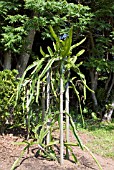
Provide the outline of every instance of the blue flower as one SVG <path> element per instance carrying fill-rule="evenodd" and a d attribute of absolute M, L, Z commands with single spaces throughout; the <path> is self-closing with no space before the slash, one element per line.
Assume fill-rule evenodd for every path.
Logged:
<path fill-rule="evenodd" d="M 65 34 L 60 35 L 60 39 L 63 40 L 65 40 L 67 38 L 68 34 L 65 33 Z"/>

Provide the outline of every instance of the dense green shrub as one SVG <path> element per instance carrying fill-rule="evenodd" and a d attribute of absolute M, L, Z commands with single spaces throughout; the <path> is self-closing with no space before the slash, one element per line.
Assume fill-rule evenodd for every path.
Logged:
<path fill-rule="evenodd" d="M 18 105 L 18 107 L 14 109 L 15 100 L 16 96 L 16 92 L 18 81 L 16 77 L 18 73 L 17 70 L 11 70 L 13 71 L 7 70 L 5 70 L 0 72 L 0 125 L 2 133 L 4 129 L 6 125 L 7 124 L 12 124 L 17 121 L 18 123 L 19 119 L 19 112 L 21 115 L 21 105 Z"/>

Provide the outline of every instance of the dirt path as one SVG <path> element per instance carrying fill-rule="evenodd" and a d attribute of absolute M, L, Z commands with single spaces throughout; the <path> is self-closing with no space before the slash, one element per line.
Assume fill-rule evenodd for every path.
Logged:
<path fill-rule="evenodd" d="M 45 160 L 40 157 L 37 158 L 34 156 L 33 149 L 35 150 L 35 146 L 34 148 L 30 148 L 30 150 L 29 154 L 25 153 L 25 154 L 21 160 L 19 166 L 15 169 L 18 170 L 97 170 L 99 169 L 95 162 L 94 163 L 93 159 L 88 152 L 80 150 L 80 148 L 76 147 L 73 148 L 73 149 L 77 156 L 79 160 L 80 161 L 76 164 L 72 163 L 71 161 L 65 160 L 64 161 L 64 165 L 62 166 L 59 165 L 58 162 Z M 0 170 L 10 170 L 13 163 L 19 156 L 23 148 L 23 146 L 14 145 L 13 142 L 19 142 L 23 141 L 23 138 L 22 138 L 8 134 L 10 135 L 0 136 Z M 96 157 L 99 161 L 103 168 L 103 170 L 114 170 L 114 160 L 106 158 L 100 157 L 102 156 L 95 155 Z M 87 139 L 88 141 L 88 137 L 84 134 L 80 134 L 82 139 L 86 142 Z M 73 136 L 70 136 L 71 140 L 75 140 L 71 137 Z"/>

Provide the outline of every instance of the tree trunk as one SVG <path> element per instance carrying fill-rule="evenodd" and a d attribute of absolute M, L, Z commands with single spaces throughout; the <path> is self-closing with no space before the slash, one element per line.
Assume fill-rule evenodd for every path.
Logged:
<path fill-rule="evenodd" d="M 110 74 L 107 81 L 105 85 L 105 91 L 107 91 L 109 84 L 109 83 L 111 80 L 111 72 Z"/>
<path fill-rule="evenodd" d="M 113 109 L 111 109 L 105 113 L 103 117 L 102 121 L 105 121 L 110 122 L 111 121 L 111 117 L 113 112 Z"/>
<path fill-rule="evenodd" d="M 34 39 L 35 33 L 36 32 L 35 29 L 31 29 L 33 30 L 30 30 L 27 37 L 26 38 L 26 42 L 24 47 L 24 51 L 21 55 L 18 64 L 17 62 L 17 67 L 16 67 L 19 72 L 19 76 L 20 78 L 23 74 L 27 66 L 30 56 L 31 50 L 32 52 L 32 47 Z"/>
<path fill-rule="evenodd" d="M 95 92 L 96 91 L 97 87 L 98 76 L 98 72 L 93 70 L 94 69 L 90 70 L 91 86 L 91 88 L 94 92 L 91 92 L 92 98 L 94 104 L 93 107 L 94 105 L 94 109 L 96 112 L 98 108 L 98 104 Z"/>
<path fill-rule="evenodd" d="M 112 108 L 107 111 L 106 112 L 103 117 L 102 120 L 103 121 L 111 121 L 111 117 L 114 110 L 114 100 L 112 103 Z M 109 97 L 114 85 L 114 72 L 113 74 L 112 81 L 110 86 L 108 90 L 105 102 L 106 104 L 108 101 Z M 105 110 L 105 106 L 103 109 L 104 109 L 103 112 Z M 113 99 L 112 98 L 112 100 L 113 100 Z"/>
<path fill-rule="evenodd" d="M 6 53 L 5 51 L 4 58 L 4 71 L 6 69 L 11 70 L 11 51 L 7 51 Z"/>
<path fill-rule="evenodd" d="M 114 109 L 114 100 L 112 103 L 112 107 L 107 111 L 106 112 L 103 117 L 102 121 L 105 121 L 110 122 L 111 121 L 111 117 L 113 113 Z"/>
<path fill-rule="evenodd" d="M 112 88 L 113 90 L 114 82 L 114 72 L 113 74 L 112 81 L 107 93 L 106 99 L 106 103 L 107 102 L 110 95 Z"/>

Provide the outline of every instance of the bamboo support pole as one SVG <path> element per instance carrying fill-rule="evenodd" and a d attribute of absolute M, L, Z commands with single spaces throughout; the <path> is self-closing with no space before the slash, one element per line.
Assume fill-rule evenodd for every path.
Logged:
<path fill-rule="evenodd" d="M 50 102 L 50 70 L 48 70 L 47 73 L 47 114 L 49 112 Z M 51 143 L 50 142 L 50 130 L 47 135 L 47 144 Z M 50 120 L 48 120 L 47 127 L 48 130 L 50 126 Z"/>
<path fill-rule="evenodd" d="M 42 123 L 44 121 L 45 117 L 45 89 L 46 91 L 45 87 L 45 83 L 42 83 Z"/>
<path fill-rule="evenodd" d="M 29 90 L 27 88 L 26 95 L 26 124 L 27 136 L 27 140 L 29 140 Z"/>
<path fill-rule="evenodd" d="M 69 82 L 67 82 L 66 87 L 65 100 L 65 105 L 66 113 L 67 113 L 69 114 Z M 69 116 L 66 114 L 66 142 L 68 143 L 69 141 Z M 66 148 L 66 158 L 69 159 L 69 155 L 68 148 Z"/>
<path fill-rule="evenodd" d="M 63 66 L 61 66 L 60 75 L 60 163 L 62 166 L 63 162 L 63 154 L 64 150 L 63 137 Z"/>

